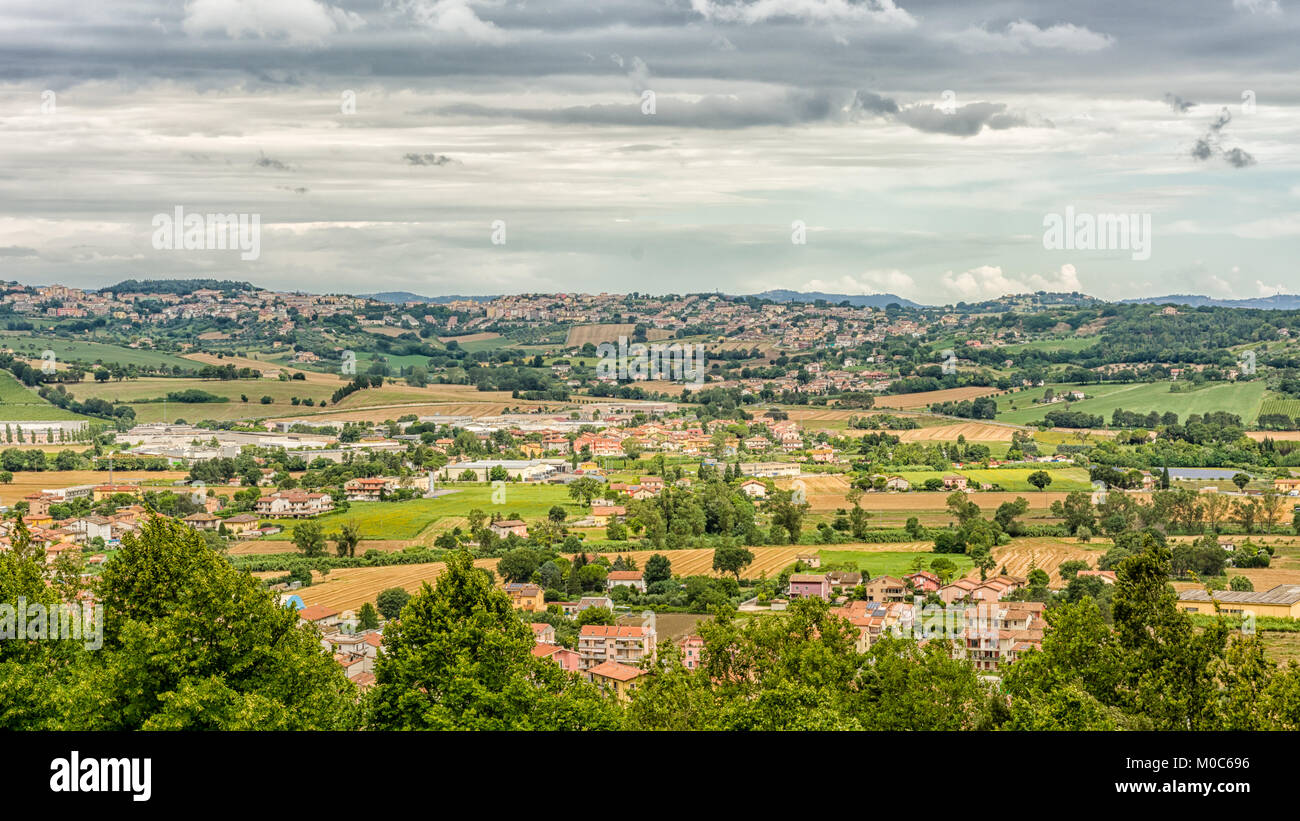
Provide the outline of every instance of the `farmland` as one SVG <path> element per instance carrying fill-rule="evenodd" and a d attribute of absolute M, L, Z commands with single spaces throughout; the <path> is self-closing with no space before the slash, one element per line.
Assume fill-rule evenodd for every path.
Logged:
<path fill-rule="evenodd" d="M 327 531 L 337 530 L 345 521 L 359 525 L 363 539 L 407 540 L 416 538 L 429 526 L 443 517 L 463 517 L 471 510 L 477 508 L 489 514 L 495 512 L 507 517 L 518 515 L 530 520 L 543 518 L 554 504 L 563 506 L 572 518 L 584 511 L 572 503 L 565 487 L 550 485 L 517 485 L 508 483 L 505 487 L 505 504 L 493 504 L 493 487 L 485 483 L 448 485 L 457 492 L 431 499 L 415 499 L 402 502 L 355 502 L 348 511 L 329 514 L 314 519 Z M 290 541 L 297 522 L 284 522 L 284 532 L 267 538 L 274 541 Z"/>
<path fill-rule="evenodd" d="M 819 550 L 823 567 L 850 565 L 872 578 L 884 575 L 899 577 L 912 571 L 912 567 L 919 557 L 927 570 L 931 561 L 941 555 L 956 564 L 959 576 L 973 568 L 972 560 L 964 554 L 935 554 L 931 552 L 934 545 L 927 543 L 916 543 L 913 550 L 898 550 L 909 545 L 892 544 L 878 546 L 891 549 L 867 550 L 843 549 L 838 546 L 833 550 Z"/>
<path fill-rule="evenodd" d="M 373 601 L 379 592 L 390 587 L 402 587 L 414 594 L 424 582 L 433 582 L 446 566 L 441 562 L 368 568 L 350 568 L 333 570 L 328 576 L 316 576 L 319 582 L 297 591 L 306 605 L 321 604 L 342 609 L 359 607 L 365 601 Z M 752 547 L 756 561 L 744 571 L 746 576 L 755 578 L 762 574 L 773 576 L 794 562 L 796 555 L 807 550 L 796 547 Z M 677 575 L 718 575 L 712 571 L 713 550 L 708 549 L 658 551 L 670 559 L 673 573 Z M 608 557 L 629 556 L 640 566 L 657 551 L 635 551 L 628 553 L 607 553 Z M 492 569 L 496 566 L 497 559 L 475 560 L 475 566 Z"/>
<path fill-rule="evenodd" d="M 1056 393 L 1078 389 L 1090 397 L 1080 401 L 1045 405 L 1030 404 L 1032 399 L 1041 398 L 1046 388 L 1036 388 L 999 397 L 998 420 L 1016 424 L 1028 424 L 1042 419 L 1048 411 L 1065 409 L 1102 416 L 1108 421 L 1116 408 L 1145 414 L 1154 411 L 1161 414 L 1171 411 L 1184 421 L 1188 415 L 1224 411 L 1240 416 L 1244 423 L 1252 423 L 1259 414 L 1266 390 L 1264 382 L 1225 383 L 1215 384 L 1188 391 L 1171 391 L 1176 382 L 1151 382 L 1120 385 L 1050 385 Z"/>
<path fill-rule="evenodd" d="M 107 483 L 109 475 L 107 471 L 22 471 L 13 473 L 13 481 L 8 484 L 0 484 L 0 504 L 12 505 L 32 493 L 47 489 L 79 485 Z M 180 479 L 184 479 L 189 474 L 179 471 L 113 471 L 113 483 L 156 483 L 165 487 Z"/>
<path fill-rule="evenodd" d="M 87 417 L 66 411 L 53 405 L 19 382 L 7 371 L 0 371 L 0 421 L 56 421 L 90 419 Z"/>
<path fill-rule="evenodd" d="M 913 410 L 923 408 L 931 404 L 941 402 L 955 402 L 974 399 L 1000 393 L 998 388 L 971 386 L 958 388 L 876 397 L 875 406 L 879 408 L 909 409 Z"/>
<path fill-rule="evenodd" d="M 18 354 L 25 354 L 35 359 L 40 359 L 44 350 L 52 350 L 60 362 L 75 360 L 83 362 L 110 364 L 191 369 L 195 367 L 193 362 L 172 354 L 145 349 L 136 349 L 123 346 L 87 341 L 68 340 L 55 337 L 0 332 L 0 343 L 12 348 Z"/>

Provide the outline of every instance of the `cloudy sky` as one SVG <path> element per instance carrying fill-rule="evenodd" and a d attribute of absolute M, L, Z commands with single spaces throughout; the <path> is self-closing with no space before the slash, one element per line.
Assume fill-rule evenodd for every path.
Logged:
<path fill-rule="evenodd" d="M 1231 298 L 1300 291 L 1295 269 L 1300 235 L 1300 0 L 1181 0 L 1158 12 L 1127 0 L 1083 3 L 945 0 L 132 0 L 4 0 L 0 22 L 0 279 L 99 287 L 130 277 L 214 276 L 312 292 L 406 290 L 429 295 L 572 291 L 751 293 L 771 288 L 859 293 L 890 292 L 935 305 L 1030 290 L 1079 290 L 1109 298 L 1191 292 Z M 245 261 L 237 251 L 156 249 L 154 219 L 181 207 L 187 214 L 257 214 L 261 225 L 259 257 Z M 1148 259 L 1133 249 L 1045 248 L 1045 219 L 1075 215 L 1136 215 L 1152 224 Z"/>

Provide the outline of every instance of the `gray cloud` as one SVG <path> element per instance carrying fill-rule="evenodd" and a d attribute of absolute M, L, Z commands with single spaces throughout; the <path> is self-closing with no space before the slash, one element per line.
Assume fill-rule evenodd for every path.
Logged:
<path fill-rule="evenodd" d="M 1196 105 L 1196 103 L 1185 99 L 1175 94 L 1167 92 L 1164 96 L 1164 101 L 1169 105 L 1171 109 L 1179 113 L 1184 113 Z"/>
<path fill-rule="evenodd" d="M 403 156 L 408 165 L 421 166 L 443 166 L 451 164 L 461 164 L 447 155 L 432 153 L 427 153 L 423 154 L 415 153 L 408 153 Z"/>

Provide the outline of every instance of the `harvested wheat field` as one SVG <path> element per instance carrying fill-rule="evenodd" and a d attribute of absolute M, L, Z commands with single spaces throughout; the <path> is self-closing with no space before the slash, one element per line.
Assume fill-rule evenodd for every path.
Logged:
<path fill-rule="evenodd" d="M 776 486 L 783 489 L 801 486 L 810 505 L 810 512 L 826 512 L 849 507 L 845 497 L 849 490 L 847 478 L 841 474 L 774 479 Z M 932 492 L 869 492 L 864 494 L 860 504 L 864 510 L 893 512 L 910 511 L 946 511 L 949 492 Z M 981 492 L 968 495 L 968 499 L 974 502 L 988 514 L 1004 502 L 1013 501 L 1018 497 L 1026 498 L 1029 503 L 1028 516 L 1040 516 L 1052 502 L 1066 499 L 1066 492 Z"/>
<path fill-rule="evenodd" d="M 875 401 L 875 407 L 880 408 L 915 409 L 923 408 L 931 403 L 970 400 L 984 396 L 1002 393 L 999 389 L 992 387 L 967 386 L 966 387 L 898 395 L 878 396 Z"/>
<path fill-rule="evenodd" d="M 975 422 L 944 425 L 892 432 L 905 442 L 957 441 L 959 435 L 969 442 L 1010 442 L 1016 429 L 1009 426 Z"/>
<path fill-rule="evenodd" d="M 1056 569 L 1062 562 L 1076 559 L 1086 561 L 1092 569 L 1096 569 L 1097 562 L 1109 546 L 1109 542 L 1093 542 L 1088 545 L 1081 544 L 1076 540 L 1051 537 L 1014 539 L 1012 543 L 993 548 L 993 556 L 998 564 L 990 574 L 999 574 L 1004 566 L 1008 574 L 1025 578 L 1033 566 L 1043 570 L 1051 576 L 1050 587 L 1059 588 L 1064 585 Z M 979 579 L 978 568 L 966 573 L 966 578 Z"/>
<path fill-rule="evenodd" d="M 80 485 L 103 484 L 108 482 L 108 471 L 84 471 L 46 471 L 38 472 L 24 471 L 14 472 L 12 483 L 0 485 L 0 503 L 11 505 L 21 500 L 27 495 L 49 489 Z M 189 473 L 182 471 L 113 471 L 114 484 L 136 484 L 144 482 L 160 482 L 167 484 L 186 477 Z"/>
<path fill-rule="evenodd" d="M 341 609 L 355 609 L 367 601 L 373 602 L 378 593 L 390 587 L 401 587 L 413 593 L 419 590 L 423 582 L 433 582 L 446 566 L 442 562 L 381 567 L 335 569 L 327 577 L 316 573 L 313 585 L 296 591 L 307 605 L 320 604 Z M 625 553 L 603 553 L 607 557 L 631 556 L 640 568 L 648 558 L 658 552 L 670 558 L 673 574 L 717 576 L 712 570 L 713 549 L 695 549 L 675 551 L 633 551 Z M 795 555 L 816 551 L 813 547 L 756 547 L 751 549 L 755 555 L 754 563 L 743 572 L 746 577 L 756 577 L 763 573 L 772 576 L 795 561 Z M 475 560 L 476 567 L 495 569 L 496 559 Z M 263 577 L 284 575 L 280 573 L 253 574 Z"/>
<path fill-rule="evenodd" d="M 635 331 L 635 325 L 626 323 L 609 323 L 601 324 L 573 326 L 569 328 L 564 347 L 569 348 L 581 347 L 588 343 L 598 345 L 603 342 L 618 343 L 620 337 L 627 337 L 629 345 L 633 344 L 631 339 Z M 673 337 L 673 332 L 662 329 L 652 328 L 647 330 L 646 337 L 648 341 L 659 341 Z"/>

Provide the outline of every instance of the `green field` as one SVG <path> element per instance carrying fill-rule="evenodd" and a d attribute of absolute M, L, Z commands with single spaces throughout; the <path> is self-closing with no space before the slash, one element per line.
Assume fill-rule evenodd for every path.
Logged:
<path fill-rule="evenodd" d="M 873 578 L 883 575 L 899 577 L 912 571 L 911 566 L 918 557 L 924 558 L 927 570 L 930 562 L 941 556 L 950 560 L 956 565 L 958 578 L 973 567 L 973 562 L 966 554 L 942 554 L 901 551 L 866 552 L 845 550 L 821 550 L 817 552 L 821 558 L 823 566 L 831 565 L 853 564 L 861 571 L 869 574 Z"/>
<path fill-rule="evenodd" d="M 7 371 L 0 370 L 0 420 L 17 422 L 22 421 L 56 421 L 90 419 L 87 417 L 69 412 L 52 405 L 17 380 Z"/>
<path fill-rule="evenodd" d="M 1069 351 L 1076 352 L 1084 350 L 1095 345 L 1099 342 L 1099 338 L 1095 336 L 1089 337 L 1072 337 L 1057 339 L 1046 339 L 1004 346 L 1001 350 L 1006 351 L 1010 355 L 1028 350 L 1041 351 Z"/>
<path fill-rule="evenodd" d="M 935 478 L 941 479 L 945 475 L 953 474 L 966 476 L 974 486 L 978 483 L 998 484 L 1004 491 L 1015 492 L 1038 493 L 1037 488 L 1028 483 L 1028 476 L 1043 468 L 996 468 L 992 469 L 956 469 L 948 471 L 902 471 L 897 473 L 917 488 L 928 479 Z M 1079 468 L 1046 469 L 1053 480 L 1047 491 L 1091 490 L 1087 469 Z"/>
<path fill-rule="evenodd" d="M 447 483 L 443 487 L 454 487 L 458 492 L 433 499 L 418 499 L 401 502 L 353 502 L 349 511 L 325 515 L 313 520 L 321 524 L 327 533 L 338 530 L 344 522 L 353 521 L 360 527 L 363 539 L 413 539 L 432 524 L 445 517 L 463 517 L 477 507 L 490 517 L 494 513 L 506 518 L 518 514 L 524 521 L 531 522 L 545 518 L 551 506 L 562 505 L 572 521 L 586 514 L 586 510 L 572 502 L 565 486 L 512 483 L 505 483 L 505 504 L 493 504 L 493 487 L 487 483 Z M 283 532 L 266 538 L 277 541 L 290 541 L 297 521 L 278 522 L 286 528 Z"/>
<path fill-rule="evenodd" d="M 1068 404 L 1068 410 L 1103 416 L 1108 424 L 1114 410 L 1118 409 L 1145 414 L 1154 411 L 1161 414 L 1172 411 L 1184 422 L 1189 415 L 1223 411 L 1239 415 L 1245 424 L 1253 423 L 1259 413 L 1266 391 L 1266 385 L 1260 381 L 1212 384 L 1189 392 L 1172 392 L 1170 386 L 1181 383 L 1166 382 L 1079 386 L 1055 384 L 998 397 L 998 421 L 1018 424 L 1028 424 L 1042 419 L 1049 410 L 1067 410 L 1067 403 L 1034 406 L 1030 400 L 1042 397 L 1046 387 L 1050 387 L 1057 392 L 1080 390 L 1090 398 Z"/>
<path fill-rule="evenodd" d="M 1294 419 L 1300 415 L 1300 400 L 1294 399 L 1282 399 L 1270 398 L 1264 400 L 1261 406 L 1259 413 L 1261 416 L 1267 414 L 1282 414 Z"/>
<path fill-rule="evenodd" d="M 189 370 L 199 368 L 201 364 L 172 354 L 143 349 L 133 349 L 128 347 L 94 342 L 67 340 L 54 337 L 45 337 L 20 334 L 5 333 L 0 336 L 0 341 L 13 348 L 15 352 L 39 360 L 46 349 L 54 351 L 59 361 L 78 361 L 109 364 L 177 367 Z"/>

